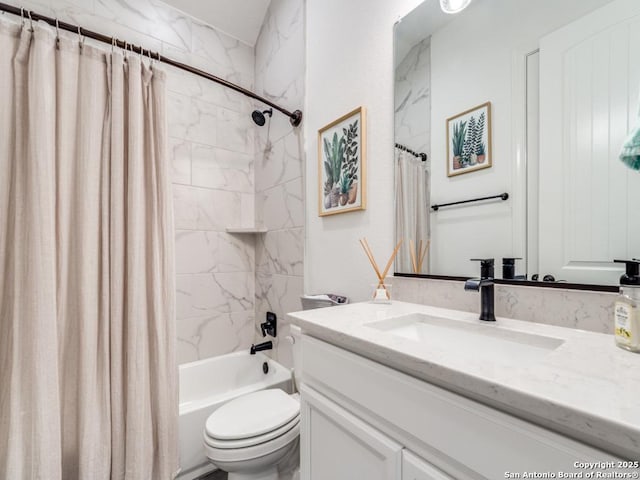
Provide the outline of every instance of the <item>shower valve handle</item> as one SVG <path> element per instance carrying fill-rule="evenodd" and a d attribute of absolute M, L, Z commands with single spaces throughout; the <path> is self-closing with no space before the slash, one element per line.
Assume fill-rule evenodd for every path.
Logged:
<path fill-rule="evenodd" d="M 261 331 L 264 338 L 267 334 L 273 337 L 277 337 L 277 317 L 275 313 L 271 312 L 267 312 L 266 317 L 266 322 L 260 324 Z"/>

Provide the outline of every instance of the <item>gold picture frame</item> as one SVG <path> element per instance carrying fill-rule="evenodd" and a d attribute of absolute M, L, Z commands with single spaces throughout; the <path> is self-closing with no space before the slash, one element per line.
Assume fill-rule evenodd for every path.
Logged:
<path fill-rule="evenodd" d="M 366 209 L 366 109 L 361 106 L 335 120 L 322 128 L 318 132 L 318 216 L 324 216 Z"/>
<path fill-rule="evenodd" d="M 491 120 L 491 102 L 486 102 L 447 119 L 446 122 L 447 140 L 447 176 L 450 177 L 468 173 L 492 167 Z"/>

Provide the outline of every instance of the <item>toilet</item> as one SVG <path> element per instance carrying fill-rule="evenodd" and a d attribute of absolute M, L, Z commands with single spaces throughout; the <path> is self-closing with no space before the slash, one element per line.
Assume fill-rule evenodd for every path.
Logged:
<path fill-rule="evenodd" d="M 300 410 L 299 394 L 290 395 L 279 388 L 254 392 L 229 401 L 209 416 L 206 422 L 203 434 L 205 451 L 209 461 L 221 470 L 228 472 L 228 480 L 278 480 L 278 464 L 297 448 L 299 436 Z M 291 338 L 293 342 L 295 372 L 298 364 L 300 330 L 292 325 Z"/>

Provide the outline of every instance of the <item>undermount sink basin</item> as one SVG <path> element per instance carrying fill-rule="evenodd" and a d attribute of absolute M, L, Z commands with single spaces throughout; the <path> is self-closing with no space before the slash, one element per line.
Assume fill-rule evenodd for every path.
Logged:
<path fill-rule="evenodd" d="M 563 344 L 563 340 L 535 334 L 520 332 L 499 327 L 493 322 L 475 324 L 456 320 L 419 313 L 414 313 L 365 324 L 368 327 L 417 342 L 428 348 L 445 348 L 450 351 L 459 351 L 467 356 L 472 355 L 476 360 L 505 364 L 523 366 L 536 362 Z"/>

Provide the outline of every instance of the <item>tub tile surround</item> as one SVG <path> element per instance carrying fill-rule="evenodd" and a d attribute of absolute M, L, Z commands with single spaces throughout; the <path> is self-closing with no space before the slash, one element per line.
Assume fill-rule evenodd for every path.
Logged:
<path fill-rule="evenodd" d="M 430 37 L 413 46 L 395 69 L 395 99 L 394 103 L 397 107 L 394 113 L 395 137 L 396 141 L 418 152 L 430 153 L 430 124 L 431 120 L 429 115 L 424 115 L 423 112 L 429 112 L 431 108 L 430 87 Z"/>
<path fill-rule="evenodd" d="M 266 311 L 274 311 L 278 317 L 278 337 L 273 340 L 275 348 L 270 354 L 285 366 L 293 367 L 291 344 L 286 338 L 290 333 L 286 313 L 301 309 L 299 298 L 303 291 L 304 199 L 303 191 L 304 145 L 302 128 L 293 128 L 285 116 L 275 112 L 265 125 L 256 129 L 255 146 L 256 151 L 255 174 L 255 214 L 258 221 L 268 229 L 267 233 L 256 237 L 256 342 L 264 341 L 258 325 L 265 321 Z M 304 102 L 304 2 L 297 0 L 272 0 L 255 47 L 256 92 L 291 110 L 302 109 Z M 255 109 L 266 110 L 264 105 L 256 104 Z"/>
<path fill-rule="evenodd" d="M 177 317 L 179 321 L 191 317 L 203 315 L 211 315 L 217 312 L 227 313 L 244 311 L 248 312 L 253 310 L 254 303 L 253 272 L 226 272 L 226 273 L 179 275 L 177 279 Z"/>
<path fill-rule="evenodd" d="M 254 338 L 255 296 L 255 239 L 226 234 L 225 228 L 240 223 L 254 224 L 255 199 L 254 176 L 255 127 L 249 116 L 253 106 L 247 98 L 222 86 L 162 64 L 167 74 L 167 103 L 169 146 L 174 196 L 176 243 L 178 362 L 182 363 L 249 347 Z M 11 4 L 24 7 L 141 45 L 185 63 L 193 65 L 248 88 L 254 87 L 254 48 L 247 45 L 157 0 L 31 0 L 24 2 L 9 0 Z"/>
<path fill-rule="evenodd" d="M 609 334 L 613 334 L 613 306 L 617 294 L 615 293 L 504 285 L 495 285 L 495 315 L 526 321 Z M 465 292 L 463 282 L 403 277 L 392 277 L 394 298 L 401 301 L 471 312 L 480 312 L 480 296 L 478 292 Z"/>
<path fill-rule="evenodd" d="M 258 238 L 258 243 L 259 247 L 256 251 L 256 266 L 257 272 L 270 273 L 299 277 L 303 275 L 303 257 L 304 231 L 303 227 L 289 229 L 270 231 Z"/>
<path fill-rule="evenodd" d="M 254 263 L 254 252 L 255 240 L 250 236 L 235 236 L 220 232 L 196 231 L 183 230 L 178 232 L 176 238 L 176 266 L 178 274 L 191 274 L 225 272 L 252 272 Z"/>
<path fill-rule="evenodd" d="M 180 321 L 182 332 L 177 349 L 179 358 L 185 363 L 249 348 L 253 340 L 254 318 L 253 312 L 241 311 L 233 313 L 218 313 L 208 316 L 190 316 Z"/>

